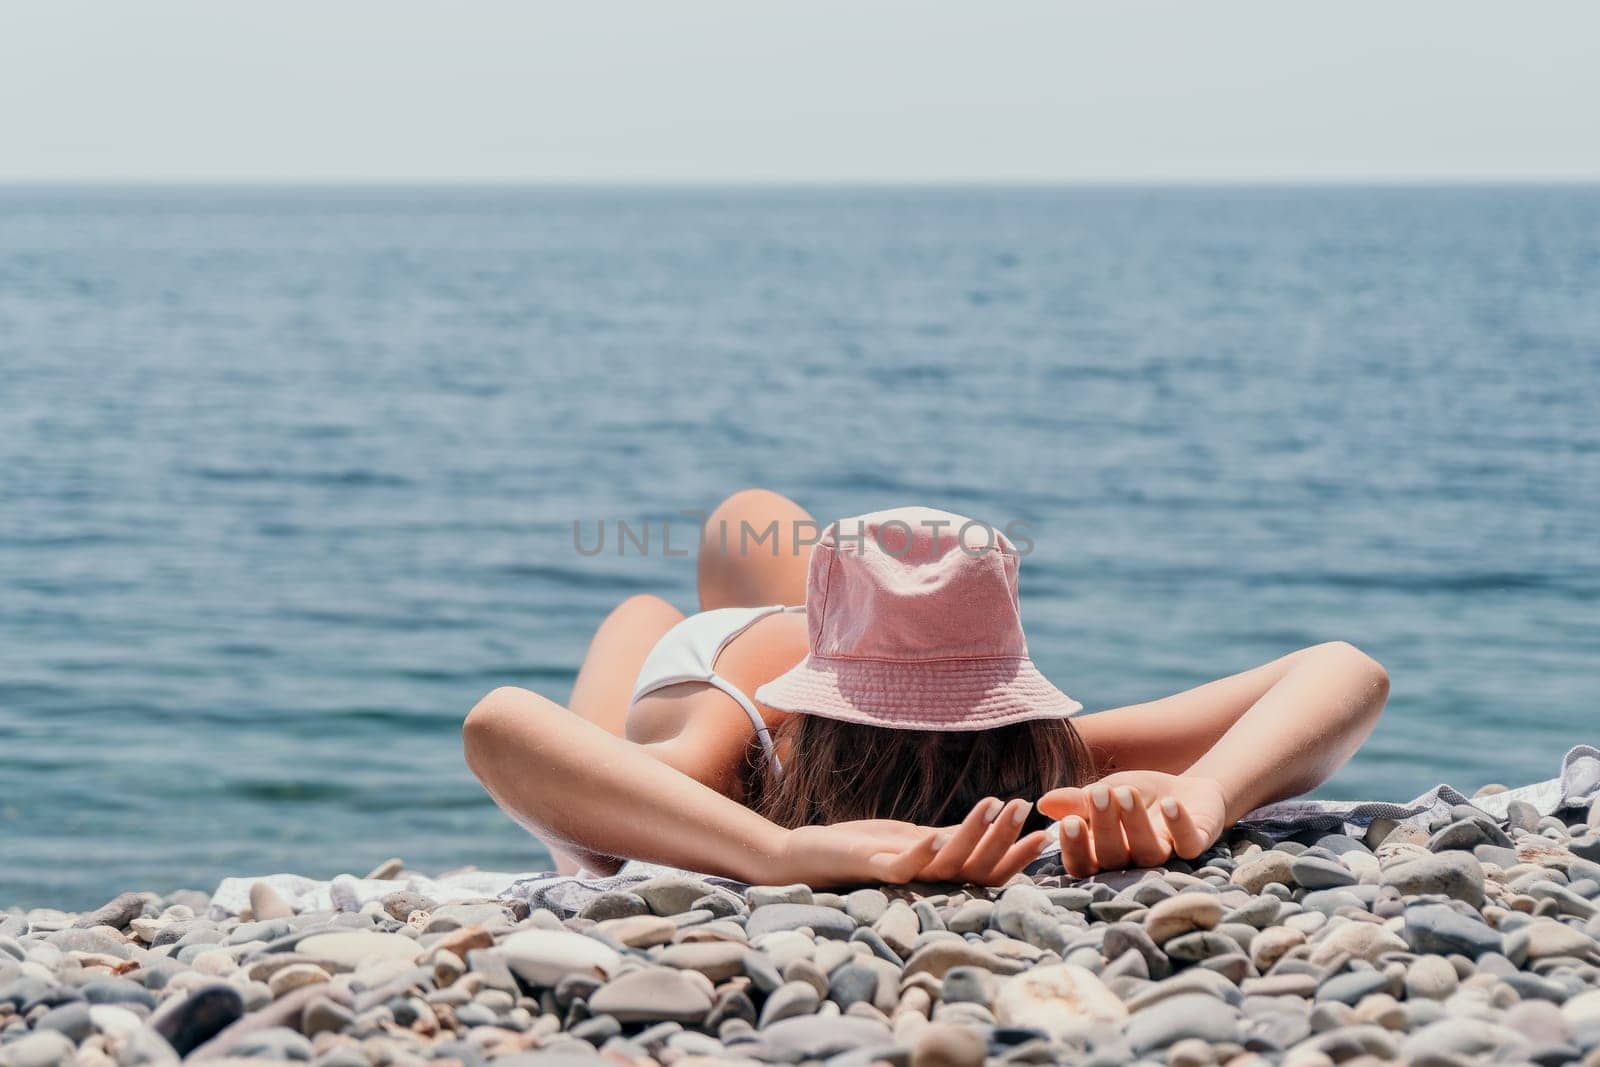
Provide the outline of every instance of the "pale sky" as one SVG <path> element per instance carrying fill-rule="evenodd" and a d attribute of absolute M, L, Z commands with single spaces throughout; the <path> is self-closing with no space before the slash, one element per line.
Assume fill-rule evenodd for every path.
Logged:
<path fill-rule="evenodd" d="M 1340 0 L 1336 3 L 1117 0 L 1095 4 L 1022 0 L 499 0 L 469 3 L 353 0 L 140 0 L 21 0 L 0 6 L 0 180 L 455 180 L 584 182 L 1600 179 L 1600 5 L 1589 0 Z"/>

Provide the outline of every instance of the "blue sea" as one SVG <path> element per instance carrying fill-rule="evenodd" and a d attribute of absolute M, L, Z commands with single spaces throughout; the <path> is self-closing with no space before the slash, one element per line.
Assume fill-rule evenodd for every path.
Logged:
<path fill-rule="evenodd" d="M 620 598 L 651 591 L 693 610 L 694 562 L 661 552 L 658 524 L 749 484 L 776 487 L 826 518 L 913 502 L 1032 527 L 1021 592 L 1033 652 L 1046 674 L 1093 709 L 1160 696 L 1328 638 L 1353 640 L 1389 666 L 1394 695 L 1374 738 L 1322 794 L 1405 799 L 1444 779 L 1465 788 L 1549 776 L 1569 744 L 1600 739 L 1600 188 L 626 189 L 0 188 L 0 904 L 89 907 L 128 887 L 211 889 L 225 874 L 362 872 L 392 854 L 419 868 L 539 869 L 548 858 L 481 794 L 461 760 L 459 720 L 487 689 L 515 683 L 564 700 L 592 629 Z M 584 556 L 574 546 L 574 523 L 656 523 L 652 549 Z"/>

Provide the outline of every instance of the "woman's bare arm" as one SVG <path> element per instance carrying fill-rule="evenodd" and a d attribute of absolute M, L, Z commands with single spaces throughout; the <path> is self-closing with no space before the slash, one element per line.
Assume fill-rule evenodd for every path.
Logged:
<path fill-rule="evenodd" d="M 1352 756 L 1374 727 L 1390 693 L 1387 673 L 1377 661 L 1347 643 L 1337 642 L 1311 648 L 1239 717 L 1237 721 L 1184 772 L 1190 776 L 1220 781 L 1228 800 L 1227 820 L 1231 823 L 1258 806 L 1304 793 L 1323 783 Z"/>
<path fill-rule="evenodd" d="M 1035 833 L 1016 841 L 1029 805 L 981 802 L 961 826 L 942 831 L 884 819 L 786 830 L 650 754 L 643 747 L 611 734 L 526 689 L 500 688 L 489 694 L 469 713 L 463 729 L 467 762 L 496 802 L 519 824 L 574 855 L 631 857 L 761 884 L 801 881 L 820 886 L 876 882 L 904 882 L 929 872 L 958 870 L 971 880 L 1000 885 L 1035 856 L 1048 838 Z"/>
<path fill-rule="evenodd" d="M 1080 876 L 1098 869 L 1159 863 L 1174 852 L 1194 856 L 1215 840 L 1224 828 L 1257 806 L 1301 794 L 1321 784 L 1347 761 L 1371 731 L 1388 697 L 1388 676 L 1380 664 L 1348 643 L 1334 642 L 1302 650 L 1265 665 L 1164 699 L 1084 718 L 1078 727 L 1106 776 L 1090 787 L 1056 790 L 1040 800 L 1040 810 L 1062 821 L 1062 856 L 1069 873 Z"/>
<path fill-rule="evenodd" d="M 581 719 L 564 708 L 530 691 L 506 687 L 491 692 L 470 712 L 462 729 L 467 762 L 498 805 L 522 826 L 573 854 L 632 857 L 762 882 L 757 873 L 775 868 L 784 848 L 781 828 L 647 754 L 641 748 Z"/>
<path fill-rule="evenodd" d="M 1250 708 L 1298 664 L 1330 645 L 1302 649 L 1262 665 L 1164 698 L 1087 715 L 1074 720 L 1081 737 L 1089 747 L 1102 774 L 1135 769 L 1155 770 L 1175 774 L 1184 772 L 1216 744 Z"/>

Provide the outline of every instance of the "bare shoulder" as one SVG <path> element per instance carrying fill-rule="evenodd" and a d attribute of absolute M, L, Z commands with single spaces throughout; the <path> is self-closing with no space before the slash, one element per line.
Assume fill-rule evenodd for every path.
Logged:
<path fill-rule="evenodd" d="M 627 737 L 649 755 L 707 786 L 736 799 L 742 794 L 746 750 L 753 733 L 748 717 L 736 701 L 724 692 L 705 682 L 689 682 L 664 688 L 643 698 L 630 711 L 627 726 Z"/>
<path fill-rule="evenodd" d="M 706 683 L 691 681 L 660 688 L 636 700 L 629 708 L 624 727 L 626 740 L 643 745 L 659 743 L 680 735 L 694 719 L 714 710 L 719 701 L 728 701 L 727 696 Z"/>
<path fill-rule="evenodd" d="M 808 649 L 808 632 L 804 613 L 788 612 L 766 616 L 726 645 L 717 661 L 717 672 L 754 701 L 754 694 L 759 687 L 789 670 L 804 658 Z M 777 725 L 787 714 L 755 703 L 769 727 Z"/>
<path fill-rule="evenodd" d="M 625 735 L 656 758 L 724 794 L 737 798 L 742 791 L 743 773 L 754 729 L 744 709 L 730 695 L 705 682 L 688 682 L 662 688 L 639 699 L 629 711 Z M 717 673 L 746 695 L 798 662 L 806 652 L 805 617 L 795 612 L 762 618 L 725 647 L 716 662 Z M 783 714 L 756 704 L 769 727 L 782 720 Z"/>

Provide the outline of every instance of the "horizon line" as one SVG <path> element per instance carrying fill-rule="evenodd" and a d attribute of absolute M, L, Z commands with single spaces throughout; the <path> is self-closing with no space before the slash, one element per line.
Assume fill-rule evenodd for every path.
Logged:
<path fill-rule="evenodd" d="M 1600 173 L 1589 175 L 1385 175 L 1361 176 L 1289 175 L 1284 176 L 1000 178 L 990 177 L 890 178 L 638 177 L 598 178 L 516 178 L 453 176 L 362 177 L 334 176 L 273 177 L 229 176 L 168 177 L 0 177 L 0 189 L 57 188 L 235 188 L 245 189 L 348 188 L 643 189 L 864 189 L 945 188 L 984 189 L 1236 188 L 1577 187 L 1600 185 Z"/>

